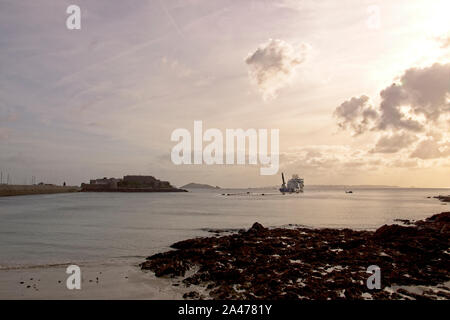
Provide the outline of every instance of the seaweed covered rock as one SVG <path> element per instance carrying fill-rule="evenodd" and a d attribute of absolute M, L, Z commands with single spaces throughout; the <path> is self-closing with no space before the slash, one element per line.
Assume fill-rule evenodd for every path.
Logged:
<path fill-rule="evenodd" d="M 374 231 L 358 231 L 347 229 L 309 229 L 305 228 L 289 229 L 269 229 L 256 222 L 248 231 L 219 237 L 198 238 L 177 242 L 172 247 L 178 250 L 153 255 L 141 264 L 141 268 L 154 271 L 157 276 L 182 276 L 184 285 L 200 285 L 206 287 L 212 299 L 364 299 L 368 297 L 375 299 L 399 299 L 403 298 L 422 299 L 436 299 L 450 296 L 450 290 L 442 284 L 450 280 L 449 269 L 450 261 L 449 246 L 450 213 L 446 212 L 415 223 L 413 226 L 385 225 Z M 367 268 L 372 265 L 378 265 L 381 271 L 381 290 L 369 290 L 366 285 L 368 277 Z M 404 290 L 411 286 L 438 286 L 431 290 L 425 290 L 421 294 Z M 194 265 L 197 271 L 186 278 L 184 273 Z M 186 298 L 197 299 L 196 295 L 190 294 Z M 405 286 L 396 291 L 392 287 Z"/>

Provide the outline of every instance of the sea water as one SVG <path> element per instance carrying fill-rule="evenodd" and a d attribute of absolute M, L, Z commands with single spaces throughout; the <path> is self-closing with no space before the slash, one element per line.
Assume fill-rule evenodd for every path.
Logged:
<path fill-rule="evenodd" d="M 300 194 L 282 195 L 274 189 L 254 190 L 241 189 L 193 190 L 187 193 L 78 193 L 6 197 L 0 198 L 0 270 L 33 266 L 42 266 L 61 263 L 77 263 L 103 261 L 110 259 L 139 259 L 154 253 L 169 250 L 172 243 L 197 236 L 213 236 L 209 229 L 233 229 L 248 228 L 255 222 L 271 227 L 295 225 L 317 228 L 330 227 L 374 230 L 384 224 L 393 224 L 395 219 L 422 219 L 437 213 L 449 210 L 448 206 L 430 197 L 440 194 L 450 194 L 450 189 L 433 189 L 371 188 L 354 190 L 353 194 L 347 194 L 340 188 L 311 188 Z"/>

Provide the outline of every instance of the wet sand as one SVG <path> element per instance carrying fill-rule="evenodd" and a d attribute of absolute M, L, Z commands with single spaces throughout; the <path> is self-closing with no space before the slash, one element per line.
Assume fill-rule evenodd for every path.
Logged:
<path fill-rule="evenodd" d="M 152 272 L 142 272 L 137 264 L 137 260 L 131 261 L 113 262 L 102 264 L 80 264 L 82 275 L 81 290 L 69 290 L 66 286 L 66 280 L 70 275 L 65 273 L 68 265 L 40 266 L 12 269 L 0 270 L 0 299 L 101 299 L 182 299 L 183 294 L 187 292 L 186 288 L 177 285 L 177 280 L 156 278 Z"/>

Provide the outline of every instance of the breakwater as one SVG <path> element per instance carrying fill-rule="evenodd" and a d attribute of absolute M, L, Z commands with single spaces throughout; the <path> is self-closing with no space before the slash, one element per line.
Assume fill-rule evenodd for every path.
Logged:
<path fill-rule="evenodd" d="M 80 188 L 76 186 L 67 186 L 45 185 L 0 185 L 0 196 L 16 196 L 23 195 L 44 194 L 65 193 L 76 192 L 80 191 Z"/>

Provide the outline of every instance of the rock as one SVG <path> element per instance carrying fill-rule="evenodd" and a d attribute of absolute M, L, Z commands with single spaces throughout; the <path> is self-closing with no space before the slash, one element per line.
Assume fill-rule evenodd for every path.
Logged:
<path fill-rule="evenodd" d="M 141 266 L 142 269 L 152 270 L 156 276 L 185 276 L 185 272 L 192 266 L 196 266 L 196 272 L 181 281 L 185 286 L 196 285 L 205 287 L 214 299 L 322 299 L 364 299 L 363 293 L 367 292 L 366 281 L 368 277 L 366 270 L 369 265 L 378 265 L 382 271 L 382 288 L 395 285 L 414 286 L 440 285 L 450 280 L 448 269 L 450 258 L 446 252 L 450 246 L 450 213 L 446 212 L 415 223 L 408 227 L 397 225 L 385 225 L 374 231 L 358 231 L 347 229 L 308 229 L 304 228 L 288 229 L 268 229 L 256 222 L 248 231 L 218 237 L 198 238 L 178 242 L 172 246 L 175 250 L 150 256 Z M 369 292 L 373 299 L 400 299 L 404 298 L 400 291 L 392 293 L 381 290 L 373 290 Z M 437 294 L 415 295 L 408 292 L 408 297 L 418 299 L 438 298 Z M 184 295 L 188 299 L 200 299 L 198 293 L 192 291 Z"/>
<path fill-rule="evenodd" d="M 403 223 L 403 224 L 407 225 L 411 225 L 413 224 L 410 220 L 406 219 L 394 219 L 394 221 Z"/>
<path fill-rule="evenodd" d="M 446 196 L 439 195 L 439 196 L 432 197 L 435 198 L 443 202 L 450 202 L 450 195 Z"/>
<path fill-rule="evenodd" d="M 446 222 L 446 223 L 450 222 L 450 212 L 444 212 L 440 214 L 436 214 L 430 217 L 425 220 L 427 222 Z"/>
<path fill-rule="evenodd" d="M 416 235 L 418 231 L 416 228 L 412 227 L 408 227 L 397 225 L 383 225 L 383 226 L 376 230 L 374 236 L 372 236 L 376 239 L 379 239 L 384 241 L 388 241 L 393 239 L 398 239 L 399 237 L 403 237 L 406 235 L 410 236 L 415 235 Z"/>
<path fill-rule="evenodd" d="M 249 233 L 259 233 L 267 230 L 267 229 L 263 227 L 260 223 L 256 222 L 252 225 L 252 227 L 246 232 Z"/>
<path fill-rule="evenodd" d="M 189 293 L 185 293 L 183 296 L 184 299 L 200 299 L 200 297 L 199 293 L 198 293 L 194 291 L 190 291 Z"/>

